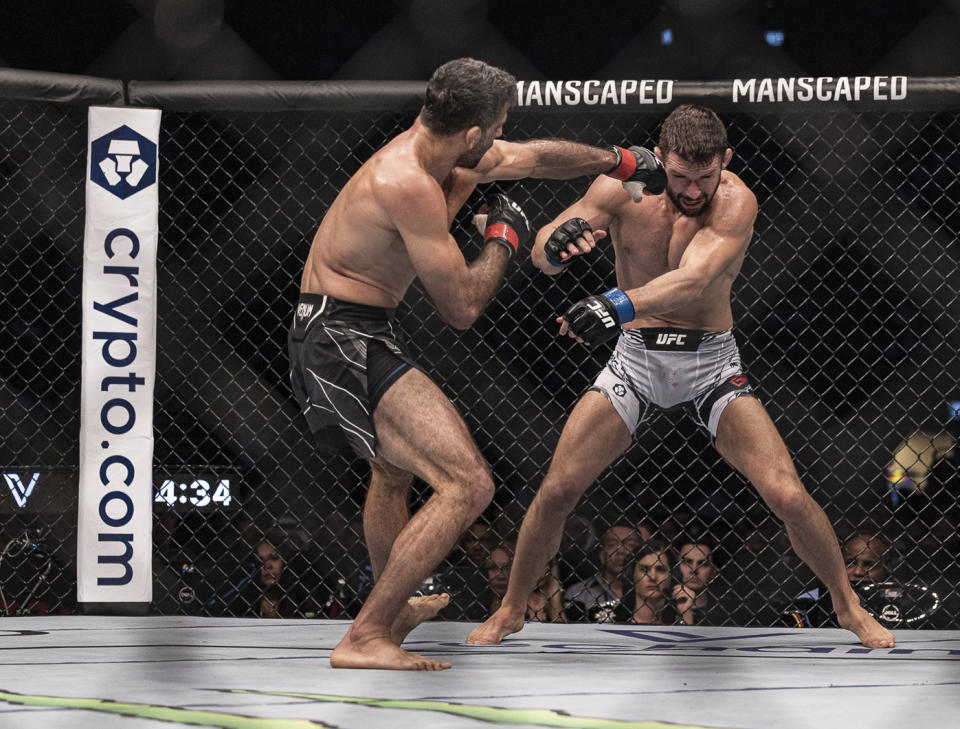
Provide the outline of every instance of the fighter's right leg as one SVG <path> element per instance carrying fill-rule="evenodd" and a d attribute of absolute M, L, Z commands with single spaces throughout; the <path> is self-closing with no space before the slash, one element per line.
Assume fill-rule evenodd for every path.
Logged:
<path fill-rule="evenodd" d="M 488 468 L 456 409 L 428 377 L 418 370 L 409 370 L 398 379 L 382 397 L 373 416 L 380 448 L 379 456 L 396 467 L 420 477 L 433 488 L 433 493 L 424 506 L 410 518 L 394 539 L 387 559 L 370 595 L 346 634 L 331 655 L 331 665 L 338 667 L 431 670 L 449 668 L 449 664 L 429 659 L 403 650 L 392 640 L 392 631 L 398 616 L 404 611 L 409 597 L 449 552 L 459 537 L 492 500 L 493 482 Z"/>
<path fill-rule="evenodd" d="M 480 644 L 494 644 L 523 627 L 527 600 L 560 544 L 565 520 L 588 487 L 631 443 L 631 435 L 620 415 L 603 395 L 590 390 L 581 398 L 565 424 L 549 469 L 523 520 L 519 534 L 507 592 L 498 610 L 480 626 L 468 634 L 467 643 Z"/>

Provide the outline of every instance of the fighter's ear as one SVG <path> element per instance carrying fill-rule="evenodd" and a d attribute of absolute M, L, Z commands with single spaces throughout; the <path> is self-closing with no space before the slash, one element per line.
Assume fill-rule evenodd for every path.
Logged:
<path fill-rule="evenodd" d="M 480 140 L 483 134 L 482 129 L 478 126 L 471 126 L 464 133 L 464 138 L 468 149 L 472 149 Z"/>
<path fill-rule="evenodd" d="M 727 148 L 723 154 L 722 163 L 722 169 L 726 169 L 732 159 L 733 153 L 732 148 Z"/>

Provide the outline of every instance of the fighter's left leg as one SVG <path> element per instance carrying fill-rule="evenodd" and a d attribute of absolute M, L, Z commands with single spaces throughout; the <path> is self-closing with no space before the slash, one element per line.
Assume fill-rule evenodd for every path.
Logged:
<path fill-rule="evenodd" d="M 752 483 L 774 514 L 784 522 L 793 548 L 829 590 L 840 625 L 856 634 L 864 645 L 871 648 L 893 647 L 894 637 L 860 606 L 859 599 L 850 586 L 836 535 L 826 515 L 805 489 L 798 476 L 788 451 L 774 424 L 760 402 L 752 397 L 744 396 L 732 400 L 723 411 L 717 427 L 716 447 L 722 456 Z"/>
<path fill-rule="evenodd" d="M 378 580 L 388 559 L 395 540 L 410 519 L 409 508 L 409 495 L 414 478 L 413 474 L 392 465 L 384 459 L 372 457 L 369 461 L 371 468 L 371 476 L 363 513 L 364 535 L 370 558 L 374 582 Z M 391 626 L 391 640 L 399 646 L 406 636 L 421 623 L 434 617 L 449 603 L 450 597 L 445 593 L 410 598 Z"/>
<path fill-rule="evenodd" d="M 391 464 L 383 459 L 373 458 L 368 460 L 371 467 L 371 476 L 364 507 L 363 519 L 364 537 L 369 553 L 374 582 L 378 579 L 388 559 L 395 539 L 409 521 L 409 494 L 414 478 L 412 474 Z"/>

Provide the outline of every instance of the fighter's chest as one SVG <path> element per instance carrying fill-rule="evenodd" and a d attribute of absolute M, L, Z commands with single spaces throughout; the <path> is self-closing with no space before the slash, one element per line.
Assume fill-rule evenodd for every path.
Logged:
<path fill-rule="evenodd" d="M 623 221 L 614 233 L 618 254 L 625 261 L 654 275 L 676 269 L 699 227 L 690 225 L 685 221 L 653 220 L 643 221 Z"/>

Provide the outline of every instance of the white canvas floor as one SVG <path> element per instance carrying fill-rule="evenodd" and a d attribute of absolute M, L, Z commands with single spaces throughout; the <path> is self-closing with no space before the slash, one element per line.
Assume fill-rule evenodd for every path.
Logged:
<path fill-rule="evenodd" d="M 960 632 L 896 631 L 896 649 L 864 649 L 844 630 L 822 630 L 667 627 L 643 629 L 612 625 L 531 625 L 498 647 L 467 646 L 463 642 L 471 624 L 432 621 L 415 630 L 407 642 L 416 651 L 453 662 L 452 670 L 434 673 L 332 670 L 327 658 L 348 624 L 336 621 L 174 618 L 28 617 L 4 619 L 0 625 L 0 729 L 163 729 L 192 726 L 238 729 L 397 729 L 476 729 L 482 727 L 581 727 L 593 729 L 663 729 L 685 727 L 740 729 L 892 729 L 960 726 Z"/>

